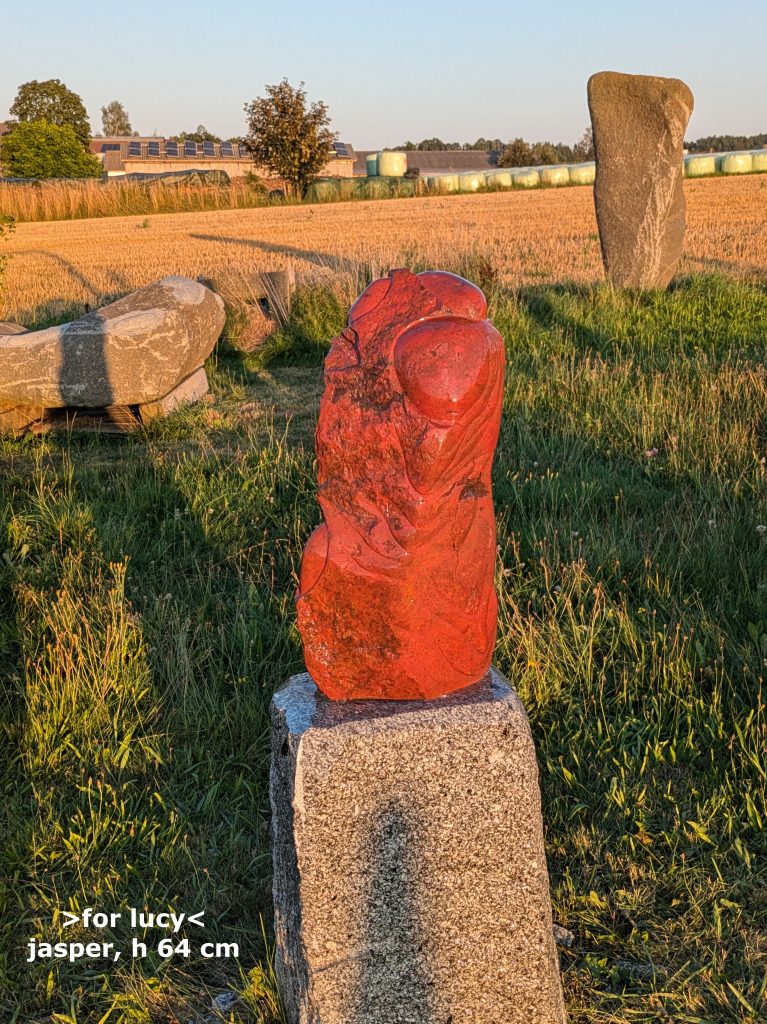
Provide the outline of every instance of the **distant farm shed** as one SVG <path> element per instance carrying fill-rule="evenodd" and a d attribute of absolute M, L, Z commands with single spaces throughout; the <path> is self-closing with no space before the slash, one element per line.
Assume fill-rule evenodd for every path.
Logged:
<path fill-rule="evenodd" d="M 101 160 L 108 176 L 113 177 L 129 174 L 156 174 L 188 170 L 209 171 L 224 171 L 230 178 L 241 177 L 254 172 L 264 179 L 274 177 L 265 169 L 255 168 L 246 146 L 230 142 L 215 143 L 211 142 L 198 143 L 155 137 L 97 137 L 90 140 L 90 151 Z M 328 161 L 321 171 L 322 176 L 353 177 L 356 156 L 352 145 L 344 143 L 334 143 L 332 151 L 328 155 Z"/>
<path fill-rule="evenodd" d="M 500 153 L 496 151 L 468 150 L 447 150 L 443 151 L 431 150 L 414 150 L 406 152 L 408 171 L 418 170 L 423 174 L 457 173 L 473 171 L 483 171 L 497 166 Z M 381 151 L 357 151 L 354 166 L 354 175 L 365 175 L 367 157 Z"/>

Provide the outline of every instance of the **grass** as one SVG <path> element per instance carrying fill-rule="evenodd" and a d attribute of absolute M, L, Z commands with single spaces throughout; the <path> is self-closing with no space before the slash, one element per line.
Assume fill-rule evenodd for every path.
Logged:
<path fill-rule="evenodd" d="M 228 185 L 195 185 L 154 181 L 116 180 L 104 181 L 100 179 L 35 181 L 22 183 L 0 183 L 0 208 L 18 222 L 70 220 L 74 219 L 250 208 L 267 205 L 270 201 L 265 187 L 256 187 L 244 178 L 233 178 Z"/>
<path fill-rule="evenodd" d="M 767 652 L 767 376 L 763 355 L 767 286 L 718 276 L 683 278 L 667 294 L 636 296 L 584 284 L 503 288 L 485 263 L 459 267 L 492 290 L 492 313 L 509 350 L 505 414 L 495 467 L 500 625 L 496 662 L 517 687 L 528 709 L 539 755 L 555 919 L 576 935 L 561 959 L 571 1024 L 757 1022 L 767 1014 L 767 716 L 764 687 Z M 321 385 L 318 359 L 349 301 L 347 285 L 303 294 L 288 330 L 247 358 L 223 349 L 209 364 L 217 404 L 186 410 L 125 440 L 57 436 L 1 443 L 0 666 L 4 677 L 3 730 L 4 887 L 0 896 L 0 1016 L 8 1022 L 78 1024 L 187 1021 L 210 1011 L 212 995 L 231 989 L 241 994 L 230 1019 L 271 1024 L 281 1019 L 271 972 L 268 817 L 268 702 L 275 686 L 303 665 L 292 600 L 302 544 L 318 520 L 310 434 Z M 206 939 L 240 943 L 239 960 L 147 959 L 113 965 L 23 962 L 28 937 L 79 939 L 56 915 L 83 907 L 206 910 Z"/>

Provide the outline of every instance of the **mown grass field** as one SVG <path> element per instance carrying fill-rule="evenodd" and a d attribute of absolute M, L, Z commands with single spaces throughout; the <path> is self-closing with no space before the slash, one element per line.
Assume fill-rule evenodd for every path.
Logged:
<path fill-rule="evenodd" d="M 504 424 L 495 465 L 500 623 L 496 663 L 516 685 L 528 709 L 539 755 L 555 920 L 575 933 L 574 945 L 560 952 L 572 1024 L 755 1022 L 767 1016 L 767 713 L 764 680 L 767 663 L 767 278 L 743 258 L 737 274 L 683 276 L 666 295 L 622 295 L 594 282 L 510 284 L 483 255 L 442 250 L 441 265 L 472 277 L 491 294 L 491 312 L 508 345 Z M 281 1020 L 269 966 L 268 705 L 273 688 L 303 664 L 292 604 L 301 547 L 318 519 L 311 435 L 321 387 L 321 357 L 361 280 L 339 264 L 300 295 L 289 330 L 249 357 L 221 346 L 208 365 L 216 403 L 191 408 L 126 439 L 55 435 L 0 443 L 0 670 L 2 677 L 3 886 L 0 897 L 0 1020 L 28 1024 L 117 1024 L 219 1020 L 271 1024 Z M 239 960 L 159 959 L 25 964 L 24 943 L 31 937 L 78 940 L 78 927 L 63 930 L 58 911 L 84 908 L 206 911 L 206 939 L 240 943 Z M 230 989 L 242 996 L 231 1011 L 213 1016 L 210 997 Z M 104 937 L 124 947 L 129 930 L 119 925 Z M 418 269 L 432 254 L 412 252 L 405 262 Z"/>

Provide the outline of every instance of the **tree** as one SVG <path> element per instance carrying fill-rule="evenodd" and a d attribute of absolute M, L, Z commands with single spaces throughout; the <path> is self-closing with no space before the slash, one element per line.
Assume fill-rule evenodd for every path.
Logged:
<path fill-rule="evenodd" d="M 0 161 L 7 176 L 25 178 L 72 178 L 99 177 L 103 171 L 99 160 L 84 150 L 73 128 L 68 125 L 62 126 L 51 124 L 46 121 L 19 121 L 0 141 Z"/>
<path fill-rule="evenodd" d="M 105 136 L 129 136 L 133 134 L 133 131 L 127 111 L 121 102 L 115 100 L 101 108 L 102 122 L 103 131 Z"/>
<path fill-rule="evenodd" d="M 220 137 L 209 131 L 204 125 L 200 124 L 194 132 L 185 132 L 179 133 L 176 137 L 176 141 L 188 141 L 198 143 L 206 142 L 207 141 L 217 143 L 222 141 Z"/>
<path fill-rule="evenodd" d="M 534 162 L 531 146 L 523 139 L 518 137 L 504 147 L 499 158 L 498 166 L 503 167 L 523 167 L 532 166 Z"/>
<path fill-rule="evenodd" d="M 308 106 L 303 81 L 296 87 L 291 86 L 286 78 L 280 84 L 265 87 L 267 96 L 245 105 L 248 126 L 247 145 L 257 166 L 264 167 L 287 182 L 299 193 L 303 193 L 313 177 L 317 176 L 328 159 L 329 150 L 337 135 L 329 129 L 330 120 L 326 104 L 320 100 Z"/>
<path fill-rule="evenodd" d="M 573 148 L 573 160 L 580 162 L 593 161 L 595 158 L 595 154 L 593 136 L 593 129 L 589 127 L 584 130 L 582 135 Z"/>
<path fill-rule="evenodd" d="M 549 142 L 538 142 L 533 144 L 532 149 L 532 162 L 534 166 L 538 166 L 555 164 L 561 162 L 559 155 L 555 146 Z"/>
<path fill-rule="evenodd" d="M 20 86 L 13 104 L 10 109 L 11 116 L 22 122 L 33 122 L 44 121 L 53 126 L 69 126 L 83 147 L 88 149 L 91 132 L 86 109 L 80 97 L 69 89 L 58 79 L 43 81 L 32 80 Z"/>

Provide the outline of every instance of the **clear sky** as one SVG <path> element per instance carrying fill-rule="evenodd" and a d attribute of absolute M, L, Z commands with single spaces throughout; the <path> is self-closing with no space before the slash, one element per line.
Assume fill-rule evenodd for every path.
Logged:
<path fill-rule="evenodd" d="M 263 93 L 264 85 L 287 77 L 294 85 L 304 79 L 309 97 L 325 99 L 340 137 L 360 149 L 394 146 L 404 140 L 438 136 L 447 141 L 473 141 L 477 136 L 573 142 L 587 125 L 586 80 L 599 69 L 682 77 L 695 93 L 695 110 L 687 138 L 717 133 L 753 134 L 767 131 L 767 0 L 508 0 L 366 0 L 357 4 L 335 0 L 291 0 L 287 3 L 234 0 L 128 0 L 3 0 L 0 22 L 0 120 L 4 117 L 21 82 L 58 77 L 83 97 L 95 131 L 100 129 L 100 107 L 116 98 L 125 104 L 137 132 L 165 134 L 194 129 L 199 122 L 222 136 L 244 134 L 243 103 Z"/>

